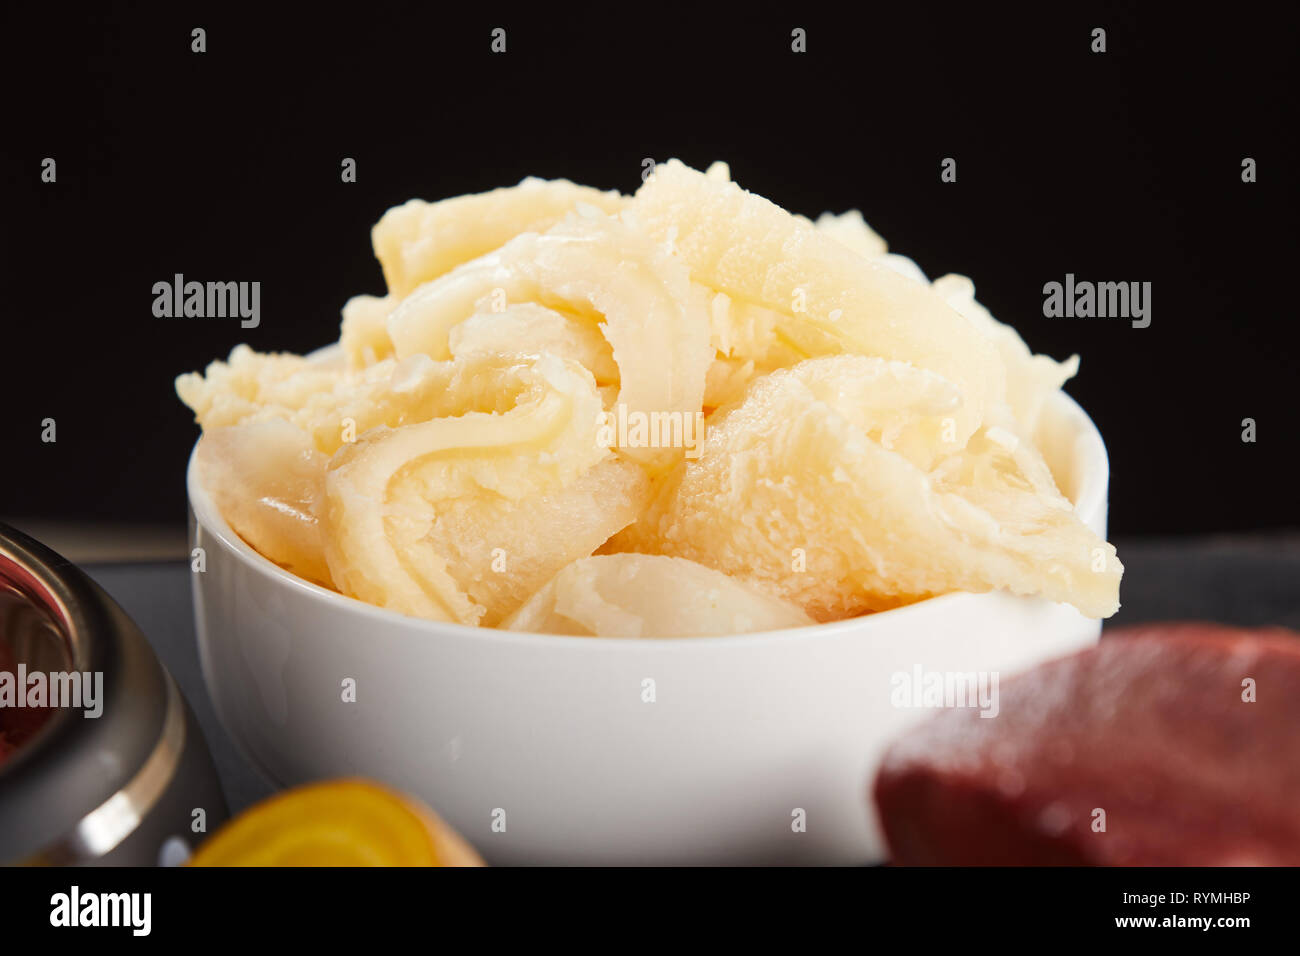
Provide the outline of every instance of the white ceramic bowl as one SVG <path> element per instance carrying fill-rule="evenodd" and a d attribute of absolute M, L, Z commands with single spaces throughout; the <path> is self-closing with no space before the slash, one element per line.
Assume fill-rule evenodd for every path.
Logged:
<path fill-rule="evenodd" d="M 891 705 L 891 676 L 900 671 L 997 672 L 1000 678 L 1093 643 L 1101 626 L 1068 606 L 1001 593 L 947 595 L 893 611 L 805 629 L 737 636 L 664 640 L 598 639 L 513 633 L 415 619 L 361 603 L 298 579 L 258 554 L 232 532 L 197 479 L 192 458 L 187 476 L 194 546 L 205 550 L 206 571 L 192 575 L 202 671 L 220 718 L 253 763 L 280 786 L 354 773 L 376 778 L 423 798 L 495 864 L 869 863 L 885 854 L 868 791 L 883 750 L 898 732 L 931 712 Z M 1059 482 L 1091 528 L 1105 534 L 1108 463 L 1101 437 L 1080 407 L 1063 394 L 1046 409 L 1040 442 Z M 342 702 L 346 678 L 356 680 L 356 702 Z M 643 701 L 643 680 L 654 680 L 655 702 Z"/>

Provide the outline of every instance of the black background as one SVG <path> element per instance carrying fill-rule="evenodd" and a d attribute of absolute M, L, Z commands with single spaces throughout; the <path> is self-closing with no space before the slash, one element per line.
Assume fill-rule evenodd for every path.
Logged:
<path fill-rule="evenodd" d="M 63 6 L 5 11 L 4 314 L 0 328 L 0 515 L 180 523 L 184 514 L 183 470 L 198 429 L 171 389 L 175 374 L 201 368 L 242 340 L 261 350 L 307 350 L 336 339 L 340 306 L 353 294 L 384 291 L 368 231 L 385 209 L 414 196 L 431 199 L 494 188 L 534 174 L 633 192 L 645 158 L 679 157 L 697 167 L 725 158 L 740 184 L 802 214 L 858 207 L 894 250 L 913 257 L 932 278 L 952 270 L 972 276 L 982 302 L 1044 353 L 1082 356 L 1081 375 L 1067 386 L 1107 437 L 1112 462 L 1111 527 L 1117 535 L 1245 530 L 1300 525 L 1291 454 L 1297 432 L 1294 185 L 1296 24 L 1257 5 L 1196 14 L 1096 4 L 1028 10 L 751 3 L 734 11 L 632 4 L 523 10 L 357 4 L 232 15 L 225 5 L 84 12 Z M 261 281 L 261 327 L 244 331 L 236 319 L 155 319 L 151 286 L 179 272 L 198 280 Z M 1152 282 L 1152 326 L 1135 330 L 1123 319 L 1044 319 L 1041 286 L 1070 272 L 1083 280 Z M 41 159 L 57 158 L 58 183 L 40 183 Z M 507 29 L 508 53 L 490 53 L 490 30 Z M 207 29 L 207 53 L 190 53 L 190 29 Z M 340 182 L 341 158 L 357 159 L 358 183 Z M 957 159 L 958 183 L 940 182 L 940 160 Z M 790 30 L 807 29 L 808 53 L 791 53 Z M 1088 50 L 1095 26 L 1109 31 L 1105 55 Z M 1258 443 L 1242 444 L 1242 418 L 1258 420 Z M 1240 181 L 1244 156 L 1258 160 L 1258 183 Z M 57 419 L 58 443 L 40 442 L 43 418 Z"/>

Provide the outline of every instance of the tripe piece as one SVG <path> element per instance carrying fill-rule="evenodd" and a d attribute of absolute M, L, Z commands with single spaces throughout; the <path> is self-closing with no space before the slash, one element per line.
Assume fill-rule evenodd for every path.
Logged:
<path fill-rule="evenodd" d="M 443 503 L 465 495 L 488 494 L 513 502 L 561 490 L 612 453 L 597 440 L 601 402 L 593 378 L 582 367 L 547 354 L 535 360 L 475 355 L 453 364 L 444 394 L 453 405 L 435 416 L 401 427 L 378 426 L 341 448 L 330 461 L 320 515 L 325 536 L 326 557 L 334 582 L 345 594 L 407 614 L 477 625 L 486 611 L 471 598 L 449 570 L 447 556 L 436 552 L 426 541 Z"/>
<path fill-rule="evenodd" d="M 733 297 L 755 303 L 784 315 L 779 333 L 810 356 L 849 352 L 903 360 L 941 374 L 960 389 L 964 403 L 952 413 L 958 447 L 974 432 L 990 408 L 1006 399 L 1005 369 L 991 341 L 930 289 L 855 251 L 824 231 L 734 184 L 714 181 L 674 160 L 658 166 L 636 195 L 628 211 L 654 238 L 672 245 L 695 279 Z"/>
<path fill-rule="evenodd" d="M 646 516 L 616 539 L 614 547 L 690 558 L 797 604 L 822 621 L 891 607 L 950 590 L 981 591 L 999 588 L 1075 604 L 1086 614 L 1103 617 L 1115 611 L 1121 567 L 1112 548 L 1087 528 L 1056 489 L 1046 465 L 1026 441 L 1009 449 L 982 430 L 963 449 L 935 466 L 928 438 L 933 421 L 949 414 L 958 397 L 955 388 L 939 376 L 902 363 L 860 356 L 835 356 L 809 360 L 756 381 L 740 404 L 714 417 L 698 460 L 682 462 L 663 484 Z"/>
<path fill-rule="evenodd" d="M 581 203 L 608 213 L 617 213 L 628 200 L 616 191 L 602 191 L 563 180 L 548 181 L 529 177 L 517 185 L 431 203 L 414 199 L 388 210 L 371 232 L 375 254 L 382 267 L 390 295 L 400 300 L 421 284 L 445 274 L 457 266 L 495 250 L 514 237 L 524 232 L 543 232 L 560 221 Z"/>
<path fill-rule="evenodd" d="M 746 633 L 804 626 L 816 623 L 795 605 L 746 586 L 721 573 L 682 558 L 637 554 L 612 554 L 585 558 L 566 567 L 502 624 L 503 629 L 583 636 L 638 638 L 677 638 Z"/>
<path fill-rule="evenodd" d="M 209 490 L 219 511 L 235 532 L 260 553 L 295 574 L 328 587 L 333 587 L 316 510 L 323 494 L 325 474 L 329 458 L 314 447 L 308 433 L 281 418 L 206 429 L 198 446 L 196 463 L 203 486 Z"/>
<path fill-rule="evenodd" d="M 713 359 L 708 315 L 700 297 L 693 293 L 686 268 L 641 233 L 617 219 L 598 214 L 570 217 L 544 234 L 521 234 L 496 252 L 466 264 L 412 292 L 388 317 L 388 331 L 400 358 L 421 354 L 441 361 L 452 356 L 452 332 L 465 320 L 489 321 L 494 309 L 501 314 L 509 304 L 535 303 L 581 315 L 607 339 L 619 372 L 618 401 L 631 412 L 693 414 L 702 408 L 707 368 Z M 510 351 L 532 354 L 557 339 L 550 324 L 539 322 L 535 340 L 524 322 Z M 664 467 L 680 456 L 658 450 L 623 449 L 624 453 L 651 467 Z"/>

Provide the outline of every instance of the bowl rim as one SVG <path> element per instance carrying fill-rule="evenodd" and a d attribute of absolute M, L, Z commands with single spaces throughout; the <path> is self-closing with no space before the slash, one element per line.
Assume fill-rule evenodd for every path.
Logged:
<path fill-rule="evenodd" d="M 187 498 L 195 524 L 222 543 L 248 571 L 347 613 L 433 638 L 454 637 L 511 644 L 533 644 L 541 642 L 555 647 L 619 648 L 743 646 L 835 636 L 881 627 L 905 617 L 914 618 L 944 614 L 949 608 L 960 614 L 963 603 L 1000 596 L 1029 601 L 1044 601 L 1043 597 L 1016 595 L 1001 589 L 984 592 L 951 592 L 884 611 L 801 627 L 736 634 L 695 637 L 639 638 L 594 637 L 507 630 L 422 618 L 374 605 L 324 587 L 293 574 L 252 548 L 229 525 L 198 478 L 196 459 L 200 437 L 191 451 L 186 470 Z M 1055 413 L 1074 428 L 1074 469 L 1077 480 L 1075 512 L 1090 527 L 1107 504 L 1110 465 L 1104 441 L 1092 419 L 1072 397 L 1061 389 L 1049 397 L 1043 416 Z"/>

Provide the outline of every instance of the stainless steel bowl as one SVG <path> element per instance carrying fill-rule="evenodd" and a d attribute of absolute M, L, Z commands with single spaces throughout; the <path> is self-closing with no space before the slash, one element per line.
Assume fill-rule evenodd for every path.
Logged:
<path fill-rule="evenodd" d="M 176 685 L 132 621 L 92 580 L 70 563 L 26 535 L 0 523 L 0 672 L 9 671 L 14 687 L 19 664 L 26 672 L 102 674 L 101 715 L 87 716 L 84 708 L 53 707 L 37 729 L 34 710 L 22 715 L 26 736 L 0 765 L 0 863 L 128 865 L 157 865 L 165 845 L 169 854 L 196 844 L 205 834 L 194 830 L 194 821 L 202 819 L 209 833 L 228 816 L 212 760 L 194 717 Z M 0 710 L 0 728 L 12 717 Z"/>

